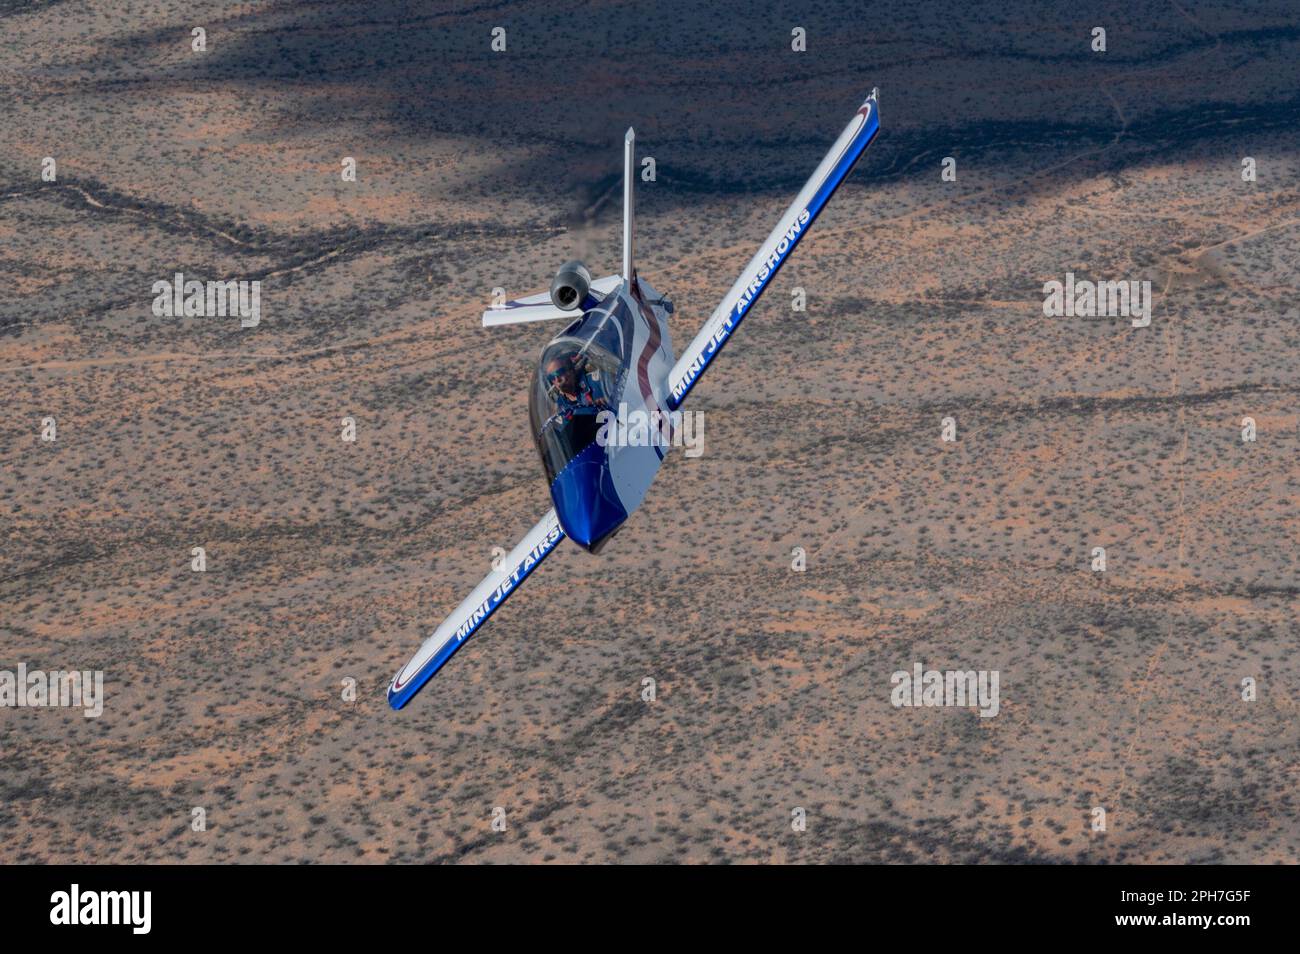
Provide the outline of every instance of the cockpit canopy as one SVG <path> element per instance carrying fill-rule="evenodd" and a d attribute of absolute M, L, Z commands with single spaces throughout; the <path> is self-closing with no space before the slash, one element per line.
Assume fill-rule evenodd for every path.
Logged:
<path fill-rule="evenodd" d="M 599 342 L 599 334 L 584 338 L 571 334 L 567 329 L 544 349 L 530 395 L 530 414 L 533 432 L 550 483 L 580 451 L 595 441 L 600 424 L 596 416 L 603 410 L 615 411 L 623 364 L 620 358 Z"/>

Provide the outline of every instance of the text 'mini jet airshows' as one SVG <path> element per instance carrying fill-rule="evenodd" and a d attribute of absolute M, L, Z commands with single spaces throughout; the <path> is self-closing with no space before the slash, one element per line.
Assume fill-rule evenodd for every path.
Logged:
<path fill-rule="evenodd" d="M 554 505 L 434 632 L 389 684 L 388 701 L 400 710 L 505 601 L 566 536 L 592 553 L 598 552 L 641 503 L 668 450 L 676 412 L 879 131 L 878 92 L 873 90 L 690 345 L 674 361 L 668 325 L 672 304 L 637 273 L 634 261 L 634 132 L 629 128 L 625 138 L 623 193 L 623 252 L 621 273 L 594 280 L 579 261 L 562 266 L 549 291 L 512 301 L 483 313 L 484 326 L 567 318 L 572 321 L 543 349 L 530 392 L 530 421 Z M 637 443 L 602 440 L 600 423 L 617 407 L 619 415 L 651 421 L 655 439 Z"/>

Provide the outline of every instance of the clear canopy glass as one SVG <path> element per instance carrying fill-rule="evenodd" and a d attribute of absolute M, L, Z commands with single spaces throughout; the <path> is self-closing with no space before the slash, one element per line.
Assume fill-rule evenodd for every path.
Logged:
<path fill-rule="evenodd" d="M 597 416 L 603 410 L 616 411 L 615 400 L 619 390 L 622 361 L 599 341 L 600 335 L 578 337 L 566 332 L 555 339 L 544 349 L 530 395 L 530 411 L 533 433 L 547 473 L 548 482 L 552 482 L 574 456 L 594 441 L 600 426 Z"/>

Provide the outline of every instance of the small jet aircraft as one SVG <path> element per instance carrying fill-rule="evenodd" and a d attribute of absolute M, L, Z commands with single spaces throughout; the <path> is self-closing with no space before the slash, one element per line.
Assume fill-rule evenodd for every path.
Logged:
<path fill-rule="evenodd" d="M 879 131 L 878 90 L 873 90 L 713 313 L 680 357 L 674 361 L 668 323 L 673 305 L 637 273 L 634 262 L 634 131 L 625 134 L 623 194 L 623 252 L 621 273 L 593 280 L 581 262 L 569 262 L 558 271 L 549 291 L 508 302 L 483 313 L 484 326 L 567 318 L 572 321 L 543 349 L 530 394 L 530 422 L 555 505 L 432 634 L 394 678 L 387 692 L 391 707 L 400 710 L 505 601 L 566 536 L 595 554 L 640 505 L 671 444 L 678 409 Z M 649 441 L 611 441 L 602 426 L 616 411 L 620 417 L 651 422 Z"/>

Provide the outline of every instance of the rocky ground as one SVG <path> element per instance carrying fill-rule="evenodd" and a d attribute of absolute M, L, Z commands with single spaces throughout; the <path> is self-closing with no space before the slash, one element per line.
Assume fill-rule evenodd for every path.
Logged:
<path fill-rule="evenodd" d="M 1300 18 L 1289 2 L 893 5 L 518 4 L 421 13 L 402 3 L 0 3 L 0 389 L 0 667 L 103 669 L 104 716 L 65 709 L 0 709 L 0 861 L 1292 862 L 1298 861 L 1297 581 L 1300 313 Z M 492 287 L 533 293 L 575 254 L 601 274 L 617 269 L 622 131 L 633 123 L 657 181 L 638 184 L 639 264 L 676 303 L 674 343 L 682 349 L 871 87 L 881 87 L 882 134 L 691 399 L 705 414 L 705 455 L 670 455 L 647 502 L 599 558 L 566 543 L 405 711 L 388 709 L 384 686 L 431 630 L 550 504 L 526 422 L 526 381 L 553 326 L 480 327 Z M 923 667 L 999 671 L 1000 712 L 891 706 L 891 673 Z M 1152 282 L 1152 319 L 1043 317 L 1043 284 L 1066 277 Z M 262 281 L 261 319 L 154 316 L 152 283 L 187 278 Z M 339 439 L 342 417 L 358 422 L 355 444 Z M 1106 52 L 1090 49 L 1092 27 L 1107 28 Z"/>

